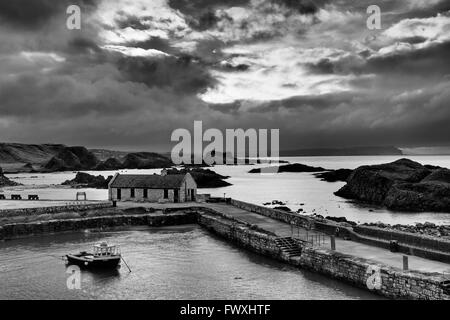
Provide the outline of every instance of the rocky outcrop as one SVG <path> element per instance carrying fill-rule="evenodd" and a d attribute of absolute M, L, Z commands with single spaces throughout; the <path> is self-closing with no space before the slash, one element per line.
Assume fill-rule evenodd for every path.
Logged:
<path fill-rule="evenodd" d="M 166 172 L 169 174 L 183 174 L 190 173 L 196 182 L 198 188 L 216 188 L 230 186 L 231 184 L 224 180 L 229 178 L 228 176 L 224 176 L 217 173 L 213 171 L 208 169 L 196 168 L 185 168 L 183 169 L 170 169 Z"/>
<path fill-rule="evenodd" d="M 61 171 L 84 170 L 88 170 L 92 169 L 97 166 L 99 162 L 95 155 L 83 147 L 66 147 L 62 150 L 54 157 L 44 166 L 45 169 L 51 171 Z"/>
<path fill-rule="evenodd" d="M 4 177 L 3 170 L 0 166 L 0 187 L 4 187 L 15 186 L 20 185 L 20 184 L 13 181 L 12 181 L 5 176 Z"/>
<path fill-rule="evenodd" d="M 349 177 L 353 171 L 354 170 L 348 169 L 339 169 L 337 170 L 332 170 L 325 172 L 314 174 L 315 177 L 319 178 L 323 181 L 330 182 L 334 182 L 341 181 L 346 182 Z"/>
<path fill-rule="evenodd" d="M 293 163 L 295 164 L 280 165 L 282 166 L 267 168 L 256 168 L 249 171 L 249 173 L 260 173 L 265 170 L 272 172 L 276 172 L 280 173 L 285 172 L 298 172 L 296 173 L 305 172 L 319 172 L 328 171 L 328 170 L 321 167 L 315 167 L 297 163 Z"/>
<path fill-rule="evenodd" d="M 351 174 L 346 185 L 334 194 L 346 198 L 359 200 L 370 203 L 385 206 L 390 209 L 405 211 L 429 211 L 450 212 L 450 184 L 449 182 L 450 170 L 431 166 L 424 166 L 419 163 L 406 159 L 399 159 L 401 160 L 386 164 L 359 167 Z"/>
<path fill-rule="evenodd" d="M 91 188 L 104 189 L 108 189 L 108 185 L 111 180 L 114 176 L 108 176 L 110 177 L 106 178 L 100 175 L 96 176 L 81 172 L 78 172 L 75 178 L 71 180 L 68 180 L 62 183 L 62 185 L 68 185 L 74 187 L 82 187 Z"/>
<path fill-rule="evenodd" d="M 102 162 L 96 166 L 95 170 L 101 171 L 112 170 L 116 170 L 121 169 L 123 168 L 123 164 L 118 160 L 115 158 L 110 158 Z"/>
<path fill-rule="evenodd" d="M 130 153 L 125 156 L 123 163 L 123 168 L 132 169 L 146 169 L 163 168 L 170 167 L 173 165 L 172 161 L 168 158 L 162 155 L 157 153 L 147 152 L 139 152 L 137 153 Z"/>

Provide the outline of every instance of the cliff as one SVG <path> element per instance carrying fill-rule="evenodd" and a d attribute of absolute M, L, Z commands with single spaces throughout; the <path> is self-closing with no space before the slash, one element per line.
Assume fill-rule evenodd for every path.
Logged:
<path fill-rule="evenodd" d="M 450 170 L 443 168 L 422 165 L 419 163 L 406 159 L 401 159 L 394 162 L 386 164 L 358 167 L 349 177 L 346 185 L 336 192 L 335 194 L 344 198 L 360 200 L 365 202 L 384 206 L 390 209 L 405 211 L 427 211 L 450 212 Z"/>
<path fill-rule="evenodd" d="M 99 162 L 95 155 L 83 147 L 64 147 L 61 151 L 48 162 L 44 167 L 46 170 L 53 171 L 63 171 L 82 170 L 86 170 L 93 169 Z"/>

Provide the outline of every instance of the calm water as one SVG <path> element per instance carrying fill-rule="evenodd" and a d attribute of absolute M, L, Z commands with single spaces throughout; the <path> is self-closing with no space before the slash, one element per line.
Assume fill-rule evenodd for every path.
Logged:
<path fill-rule="evenodd" d="M 439 224 L 450 224 L 450 213 L 414 213 L 394 212 L 381 208 L 360 205 L 333 195 L 333 193 L 343 186 L 344 182 L 330 183 L 321 181 L 309 173 L 284 173 L 272 175 L 248 174 L 249 169 L 262 166 L 217 166 L 212 169 L 217 172 L 231 177 L 228 181 L 234 185 L 225 188 L 209 189 L 201 189 L 200 192 L 222 197 L 226 196 L 257 204 L 261 204 L 273 200 L 285 201 L 292 210 L 303 208 L 307 214 L 317 213 L 326 216 L 343 216 L 350 220 L 360 222 L 375 222 L 380 221 L 393 224 L 411 224 L 428 221 Z M 41 174 L 25 174 L 9 175 L 16 181 L 26 185 L 3 191 L 8 194 L 13 192 L 32 193 L 39 194 L 42 199 L 57 199 L 64 200 L 75 199 L 76 189 L 58 187 L 63 181 L 74 178 L 75 173 L 71 172 L 63 173 Z M 352 169 L 362 165 L 378 164 L 394 161 L 400 158 L 399 156 L 356 156 L 352 157 L 298 157 L 282 158 L 286 160 L 330 169 L 347 168 Z M 407 157 L 423 164 L 430 164 L 450 168 L 450 156 L 409 156 Z M 107 200 L 107 190 L 85 189 L 90 200 Z M 121 172 L 136 173 L 159 173 L 160 170 L 125 170 Z M 112 175 L 116 172 L 89 172 L 93 174 Z"/>
<path fill-rule="evenodd" d="M 180 227 L 162 228 L 137 228 L 98 233 L 69 233 L 29 238 L 0 243 L 0 299 L 379 299 L 379 297 L 318 275 L 303 271 L 239 249 L 211 235 L 199 227 L 194 225 Z M 121 245 L 122 251 L 133 272 L 129 273 L 125 266 L 115 272 L 95 272 L 83 271 L 81 275 L 81 290 L 69 290 L 66 285 L 67 277 L 65 265 L 58 257 L 69 252 L 76 252 L 89 248 L 100 240 Z"/>

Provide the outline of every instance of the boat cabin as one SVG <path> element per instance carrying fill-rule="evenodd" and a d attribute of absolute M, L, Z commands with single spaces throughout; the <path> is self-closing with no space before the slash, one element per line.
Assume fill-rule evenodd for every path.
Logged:
<path fill-rule="evenodd" d="M 111 256 L 120 255 L 120 249 L 118 246 L 112 245 L 111 246 L 104 242 L 98 245 L 94 245 L 93 250 L 93 255 L 96 256 Z"/>

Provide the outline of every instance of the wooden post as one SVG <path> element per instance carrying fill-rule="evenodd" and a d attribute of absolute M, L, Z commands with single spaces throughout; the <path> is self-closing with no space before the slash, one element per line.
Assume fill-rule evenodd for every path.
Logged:
<path fill-rule="evenodd" d="M 409 270 L 408 256 L 404 255 L 403 256 L 403 270 Z"/>
<path fill-rule="evenodd" d="M 331 236 L 330 238 L 331 242 L 331 250 L 334 250 L 332 251 L 336 250 L 335 236 Z"/>

